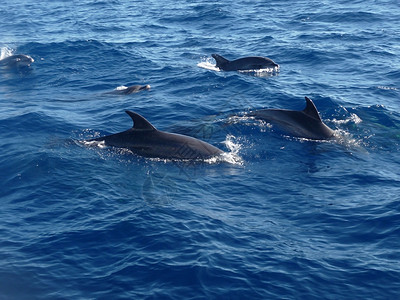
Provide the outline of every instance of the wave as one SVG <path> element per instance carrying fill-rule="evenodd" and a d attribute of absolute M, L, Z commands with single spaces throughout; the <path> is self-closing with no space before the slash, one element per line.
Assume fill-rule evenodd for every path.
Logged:
<path fill-rule="evenodd" d="M 394 299 L 398 297 L 399 173 L 400 134 L 398 48 L 399 15 L 394 1 L 375 2 L 323 1 L 225 2 L 182 2 L 113 0 L 95 2 L 47 1 L 23 5 L 10 1 L 3 3 L 0 12 L 2 34 L 1 54 L 26 53 L 36 59 L 28 76 L 0 76 L 0 190 L 2 205 L 0 216 L 0 290 L 4 298 L 116 298 L 248 298 L 252 299 L 309 298 L 381 298 Z M 125 131 L 132 124 L 122 113 L 127 109 L 141 112 L 167 131 L 185 134 L 207 141 L 225 151 L 222 156 L 203 161 L 160 160 L 140 157 L 125 149 L 104 148 L 105 144 L 85 145 L 85 141 L 104 133 Z M 335 140 L 323 142 L 292 138 L 272 124 L 251 119 L 245 112 L 262 107 L 301 109 L 305 103 L 297 100 L 306 95 L 314 99 L 322 118 L 340 136 Z M 228 52 L 243 56 L 266 52 L 283 67 L 278 73 L 262 72 L 265 78 L 259 79 L 256 72 L 220 72 L 207 54 Z M 108 97 L 101 94 L 123 85 L 150 84 L 153 90 L 133 97 Z"/>

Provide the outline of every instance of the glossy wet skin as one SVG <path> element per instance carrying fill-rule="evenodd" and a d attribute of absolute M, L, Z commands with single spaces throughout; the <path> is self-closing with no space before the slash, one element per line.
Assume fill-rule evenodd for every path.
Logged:
<path fill-rule="evenodd" d="M 334 138 L 334 131 L 325 124 L 322 121 L 316 108 L 311 99 L 306 97 L 307 105 L 305 109 L 301 111 L 296 111 L 280 109 L 267 109 L 255 111 L 251 114 L 257 118 L 276 124 L 285 131 L 296 137 L 306 138 L 316 140 L 324 140 Z"/>
<path fill-rule="evenodd" d="M 160 131 L 156 129 L 145 119 L 141 116 L 133 112 L 127 111 L 134 122 L 134 126 L 130 129 L 126 131 L 94 139 L 90 141 L 104 141 L 106 145 L 121 148 L 125 148 L 130 150 L 136 154 L 147 157 L 151 157 L 173 159 L 207 159 L 222 154 L 223 151 L 207 143 L 192 137 Z"/>
<path fill-rule="evenodd" d="M 268 58 L 264 57 L 245 57 L 230 61 L 223 57 L 217 54 L 212 54 L 212 56 L 216 61 L 216 66 L 222 70 L 226 71 L 247 70 L 255 70 L 264 69 L 279 68 L 279 65 L 272 60 Z"/>
<path fill-rule="evenodd" d="M 29 67 L 34 61 L 35 60 L 31 57 L 27 55 L 23 55 L 22 54 L 18 55 L 12 55 L 0 60 L 0 65 L 5 66 L 14 67 L 12 66 L 21 67 Z"/>
<path fill-rule="evenodd" d="M 146 86 L 138 85 L 134 85 L 126 88 L 114 90 L 110 92 L 105 93 L 107 94 L 122 95 L 127 95 L 139 92 L 144 90 L 148 90 L 152 87 L 149 85 L 144 85 Z"/>
<path fill-rule="evenodd" d="M 150 85 L 141 86 L 139 85 L 133 85 L 135 86 L 131 86 L 124 90 L 123 89 L 124 94 L 130 94 L 138 92 L 144 90 L 148 90 L 150 89 Z"/>

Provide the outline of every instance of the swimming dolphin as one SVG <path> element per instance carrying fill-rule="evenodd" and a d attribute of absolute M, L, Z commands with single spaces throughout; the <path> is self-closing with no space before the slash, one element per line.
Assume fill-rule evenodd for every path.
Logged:
<path fill-rule="evenodd" d="M 297 111 L 278 109 L 266 109 L 260 110 L 250 113 L 251 116 L 277 124 L 284 130 L 290 133 L 294 136 L 299 137 L 316 140 L 326 140 L 334 137 L 334 131 L 323 123 L 317 110 L 311 98 L 305 97 L 306 101 L 306 108 L 301 111 Z"/>
<path fill-rule="evenodd" d="M 205 159 L 220 155 L 223 151 L 207 143 L 192 137 L 183 135 L 165 132 L 158 130 L 148 121 L 143 116 L 131 111 L 125 111 L 132 119 L 134 124 L 132 128 L 123 132 L 93 139 L 85 142 L 89 144 L 94 141 L 104 141 L 105 145 L 122 148 L 126 148 L 139 155 L 147 157 L 173 159 Z"/>
<path fill-rule="evenodd" d="M 230 61 L 223 57 L 217 54 L 212 54 L 212 56 L 216 61 L 216 66 L 220 69 L 226 71 L 249 70 L 269 69 L 273 68 L 276 69 L 280 66 L 270 59 L 265 57 L 246 57 L 231 61 Z"/>
<path fill-rule="evenodd" d="M 138 85 L 132 85 L 134 86 L 124 87 L 118 88 L 110 92 L 105 93 L 107 94 L 124 95 L 128 95 L 134 93 L 136 93 L 143 90 L 147 90 L 151 88 L 150 85 L 144 85 L 146 86 Z"/>
<path fill-rule="evenodd" d="M 0 60 L 0 66 L 15 67 L 29 67 L 34 61 L 34 60 L 31 56 L 27 55 L 20 54 L 16 55 L 12 55 Z"/>

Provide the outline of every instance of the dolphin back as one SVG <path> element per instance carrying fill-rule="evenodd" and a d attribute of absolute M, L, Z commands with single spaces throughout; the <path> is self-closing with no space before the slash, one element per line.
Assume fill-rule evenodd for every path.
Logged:
<path fill-rule="evenodd" d="M 129 87 L 124 90 L 122 90 L 122 93 L 126 95 L 138 92 L 143 90 L 147 90 L 150 89 L 150 85 L 143 85 L 145 86 L 138 85 L 134 85 Z"/>
<path fill-rule="evenodd" d="M 97 141 L 104 141 L 106 145 L 121 148 L 126 148 L 139 155 L 146 157 L 150 157 L 172 159 L 207 159 L 222 154 L 223 151 L 212 145 L 198 139 L 188 136 L 173 133 L 165 132 L 158 130 L 148 121 L 142 116 L 132 111 L 126 111 L 133 121 L 133 127 L 123 132 L 113 134 L 89 140 L 88 142 Z"/>
<path fill-rule="evenodd" d="M 302 138 L 306 138 L 316 140 L 323 140 L 332 138 L 335 132 L 324 123 L 323 123 L 317 110 L 314 104 L 310 98 L 306 97 L 306 109 L 299 111 L 280 109 L 264 109 L 253 112 L 249 115 L 264 120 L 274 123 L 287 132 L 292 134 L 294 136 Z"/>
<path fill-rule="evenodd" d="M 12 55 L 0 60 L 0 65 L 5 66 L 30 66 L 30 64 L 34 62 L 34 60 L 31 56 L 22 54 L 18 54 L 16 55 Z"/>
<path fill-rule="evenodd" d="M 223 57 L 217 54 L 212 54 L 212 56 L 216 61 L 216 66 L 221 69 L 225 69 L 225 68 L 229 63 L 230 61 Z"/>
<path fill-rule="evenodd" d="M 212 54 L 212 56 L 216 61 L 216 66 L 220 69 L 227 71 L 253 70 L 268 69 L 270 68 L 275 69 L 280 67 L 272 60 L 266 57 L 255 56 L 253 57 L 245 57 L 230 61 L 223 57 L 217 54 Z"/>

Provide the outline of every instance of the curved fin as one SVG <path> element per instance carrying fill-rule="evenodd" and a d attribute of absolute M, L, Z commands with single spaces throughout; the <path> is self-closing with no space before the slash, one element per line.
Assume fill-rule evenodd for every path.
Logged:
<path fill-rule="evenodd" d="M 225 58 L 217 54 L 212 54 L 212 56 L 216 61 L 216 65 L 219 69 L 220 68 L 228 63 L 230 63 L 228 62 L 230 61 Z"/>
<path fill-rule="evenodd" d="M 321 122 L 323 122 L 322 121 L 316 107 L 311 99 L 307 97 L 305 97 L 306 103 L 306 107 L 303 111 L 305 114 Z"/>
<path fill-rule="evenodd" d="M 134 112 L 130 111 L 127 110 L 126 113 L 132 118 L 133 122 L 134 123 L 132 128 L 136 130 L 143 130 L 143 131 L 147 130 L 149 131 L 156 130 L 156 128 L 148 121 L 142 116 Z"/>

